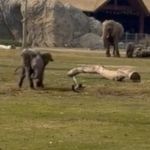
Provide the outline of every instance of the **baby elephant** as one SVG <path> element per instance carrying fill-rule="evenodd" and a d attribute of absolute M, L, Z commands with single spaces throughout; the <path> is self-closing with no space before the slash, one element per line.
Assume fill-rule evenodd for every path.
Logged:
<path fill-rule="evenodd" d="M 126 57 L 131 58 L 132 58 L 134 53 L 135 47 L 136 46 L 132 43 L 128 43 L 127 47 L 126 48 Z"/>
<path fill-rule="evenodd" d="M 50 53 L 44 53 L 42 54 L 33 50 L 29 49 L 24 49 L 26 50 L 23 50 L 21 55 L 22 57 L 23 64 L 22 65 L 22 70 L 18 86 L 21 88 L 25 77 L 27 77 L 29 81 L 29 84 L 31 88 L 34 88 L 34 80 L 35 82 L 36 87 L 44 87 L 43 82 L 44 71 L 46 66 L 49 62 L 49 61 L 53 61 L 53 59 Z"/>
<path fill-rule="evenodd" d="M 37 54 L 36 57 L 33 58 L 31 62 L 31 67 L 33 71 L 32 74 L 31 78 L 35 80 L 36 87 L 44 87 L 43 80 L 44 76 L 44 72 L 46 65 L 50 62 L 48 61 L 53 61 L 53 59 L 50 53 L 43 53 L 41 54 Z"/>

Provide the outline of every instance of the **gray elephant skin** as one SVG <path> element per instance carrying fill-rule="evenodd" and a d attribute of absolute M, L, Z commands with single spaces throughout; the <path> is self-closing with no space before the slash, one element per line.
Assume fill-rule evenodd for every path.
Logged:
<path fill-rule="evenodd" d="M 106 56 L 109 57 L 111 56 L 110 51 L 110 47 L 113 46 L 113 56 L 120 57 L 120 55 L 118 45 L 119 42 L 124 33 L 124 29 L 122 25 L 120 23 L 113 20 L 105 20 L 102 24 L 102 37 L 104 45 L 104 46 L 106 49 Z"/>
<path fill-rule="evenodd" d="M 49 53 L 43 53 L 37 52 L 33 50 L 28 49 L 24 49 L 26 50 L 23 50 L 21 55 L 22 57 L 22 66 L 21 75 L 19 81 L 18 86 L 21 88 L 23 84 L 24 78 L 27 77 L 29 81 L 30 88 L 41 87 L 43 88 L 44 87 L 43 80 L 44 76 L 44 72 L 46 65 L 50 62 L 48 61 L 53 61 L 52 55 Z M 34 82 L 35 80 L 35 84 L 34 86 Z"/>

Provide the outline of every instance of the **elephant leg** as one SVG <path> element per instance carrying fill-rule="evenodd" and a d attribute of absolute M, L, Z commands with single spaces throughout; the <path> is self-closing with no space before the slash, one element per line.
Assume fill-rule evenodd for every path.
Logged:
<path fill-rule="evenodd" d="M 31 75 L 32 80 L 33 79 L 37 79 L 39 74 L 37 69 L 33 69 L 33 71 Z"/>
<path fill-rule="evenodd" d="M 27 77 L 29 81 L 29 84 L 30 88 L 34 88 L 34 82 L 33 84 L 32 74 L 33 72 L 31 68 L 30 67 L 26 67 L 26 71 Z"/>
<path fill-rule="evenodd" d="M 36 87 L 40 88 L 44 88 L 44 84 L 43 84 L 42 80 L 38 80 L 36 84 Z"/>
<path fill-rule="evenodd" d="M 25 77 L 25 68 L 23 66 L 22 69 L 20 79 L 18 84 L 19 88 L 21 88 Z"/>
<path fill-rule="evenodd" d="M 36 87 L 39 88 L 44 88 L 43 79 L 44 78 L 40 78 L 36 83 Z"/>
<path fill-rule="evenodd" d="M 44 88 L 43 80 L 44 78 L 44 68 L 43 68 L 39 75 L 38 79 L 36 83 L 36 87 Z"/>
<path fill-rule="evenodd" d="M 116 57 L 120 57 L 119 48 L 118 49 L 118 44 L 114 44 L 113 56 L 114 55 Z"/>
<path fill-rule="evenodd" d="M 108 44 L 106 51 L 106 56 L 109 57 L 111 56 L 110 51 L 110 46 Z"/>
<path fill-rule="evenodd" d="M 113 48 L 113 56 L 116 56 L 116 50 L 114 45 Z"/>

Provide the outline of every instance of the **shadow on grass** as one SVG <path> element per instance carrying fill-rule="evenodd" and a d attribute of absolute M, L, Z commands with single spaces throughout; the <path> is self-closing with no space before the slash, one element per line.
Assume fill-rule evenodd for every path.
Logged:
<path fill-rule="evenodd" d="M 71 87 L 47 87 L 42 90 L 44 91 L 53 91 L 64 92 L 68 92 L 72 91 Z"/>
<path fill-rule="evenodd" d="M 69 68 L 58 68 L 52 67 L 48 67 L 45 69 L 49 70 L 53 71 L 51 70 L 56 71 L 69 71 L 71 69 Z"/>

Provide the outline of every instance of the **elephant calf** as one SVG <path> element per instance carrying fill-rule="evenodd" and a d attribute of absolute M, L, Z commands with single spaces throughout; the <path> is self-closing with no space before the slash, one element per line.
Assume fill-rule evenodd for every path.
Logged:
<path fill-rule="evenodd" d="M 102 24 L 102 37 L 104 45 L 104 46 L 106 49 L 106 56 L 109 57 L 111 56 L 110 51 L 110 46 L 113 46 L 113 55 L 117 57 L 120 57 L 119 49 L 118 48 L 118 43 L 122 36 L 123 36 L 124 30 L 123 26 L 119 23 L 113 20 L 105 20 Z"/>
<path fill-rule="evenodd" d="M 46 53 L 44 53 L 42 54 L 38 52 L 34 51 L 30 49 L 25 49 L 24 51 L 23 49 L 22 56 L 21 54 L 23 62 L 22 67 L 22 72 L 20 77 L 19 84 L 19 85 L 17 86 L 22 87 L 23 82 L 25 77 L 27 77 L 29 81 L 30 87 L 33 88 L 34 88 L 34 82 L 35 80 L 36 87 L 44 87 L 43 83 L 43 79 L 44 73 L 45 68 L 49 61 L 53 61 L 53 59 L 51 55 L 52 54 Z"/>
<path fill-rule="evenodd" d="M 31 66 L 33 71 L 32 76 L 32 80 L 33 78 L 36 82 L 36 87 L 44 87 L 43 80 L 44 75 L 44 71 L 46 66 L 49 62 L 49 61 L 53 61 L 53 59 L 50 53 L 45 53 L 41 54 L 37 54 L 36 57 L 33 58 L 31 62 Z"/>
<path fill-rule="evenodd" d="M 134 49 L 135 49 L 135 45 L 132 43 L 128 43 L 127 47 L 126 48 L 126 57 L 131 58 L 133 57 Z"/>

